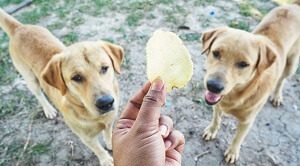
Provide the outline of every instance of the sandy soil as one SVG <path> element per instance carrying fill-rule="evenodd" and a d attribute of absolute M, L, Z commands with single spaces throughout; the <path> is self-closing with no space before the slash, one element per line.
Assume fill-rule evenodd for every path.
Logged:
<path fill-rule="evenodd" d="M 210 122 L 212 115 L 211 107 L 207 106 L 203 101 L 203 78 L 205 70 L 204 65 L 206 57 L 200 53 L 201 48 L 198 39 L 202 31 L 211 28 L 228 25 L 231 20 L 242 20 L 249 24 L 250 30 L 257 25 L 259 19 L 251 16 L 247 17 L 240 14 L 239 2 L 221 0 L 209 2 L 197 3 L 193 1 L 177 0 L 170 3 L 158 3 L 149 10 L 144 9 L 143 16 L 136 25 L 129 25 L 128 16 L 136 10 L 130 8 L 118 11 L 106 10 L 97 16 L 80 11 L 82 4 L 77 1 L 64 19 L 69 20 L 76 17 L 83 18 L 83 22 L 75 26 L 69 21 L 63 22 L 63 27 L 50 29 L 56 36 L 62 39 L 70 32 L 76 33 L 79 41 L 104 39 L 112 41 L 124 47 L 126 52 L 122 73 L 118 78 L 121 86 L 121 99 L 120 112 L 130 96 L 146 81 L 145 70 L 145 45 L 149 37 L 154 30 L 163 27 L 176 33 L 183 37 L 186 45 L 190 51 L 194 64 L 194 75 L 188 86 L 183 89 L 173 91 L 169 94 L 166 106 L 163 113 L 172 117 L 176 128 L 183 132 L 186 138 L 186 144 L 183 159 L 183 166 L 205 166 L 226 165 L 223 158 L 223 154 L 235 133 L 236 121 L 231 117 L 225 117 L 217 137 L 214 141 L 206 142 L 202 140 L 201 136 L 204 129 Z M 60 114 L 56 120 L 49 120 L 44 117 L 40 106 L 26 87 L 22 78 L 18 77 L 8 82 L 1 82 L 0 102 L 3 115 L 0 120 L 0 165 L 14 165 L 18 162 L 22 165 L 95 165 L 99 162 L 96 157 L 89 149 L 85 147 L 63 122 Z M 300 76 L 299 72 L 287 81 L 284 90 L 284 105 L 276 109 L 267 103 L 256 119 L 255 123 L 242 146 L 239 161 L 234 165 L 243 166 L 280 166 L 298 166 L 300 162 L 300 120 Z M 62 21 L 56 12 L 39 19 L 38 24 L 46 27 Z M 253 5 L 267 10 L 276 6 L 273 2 L 266 0 L 262 1 L 254 0 Z M 15 16 L 21 16 L 22 12 L 34 10 L 39 6 L 33 5 L 16 13 Z M 182 25 L 188 26 L 191 30 L 181 30 L 177 28 Z M 65 5 L 61 0 L 55 5 L 60 6 Z M 27 140 L 29 140 L 27 149 L 23 150 Z M 13 110 L 9 114 L 3 114 L 7 110 Z M 127 6 L 117 0 L 116 4 Z M 3 47 L 7 47 L 7 43 L 1 43 Z M 214 15 L 208 14 L 212 11 L 216 12 Z M 13 73 L 17 71 L 11 69 Z"/>

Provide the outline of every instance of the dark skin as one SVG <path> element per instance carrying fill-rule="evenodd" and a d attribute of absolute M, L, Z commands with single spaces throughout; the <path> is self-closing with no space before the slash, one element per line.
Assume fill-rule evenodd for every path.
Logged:
<path fill-rule="evenodd" d="M 166 99 L 166 88 L 161 80 L 157 79 L 152 84 L 149 82 L 144 85 L 141 90 L 132 97 L 125 108 L 120 117 L 113 132 L 113 137 L 112 141 L 113 145 L 113 157 L 115 166 L 181 166 L 181 156 L 183 152 L 185 140 L 182 133 L 173 129 L 173 123 L 171 118 L 161 115 L 161 111 Z"/>

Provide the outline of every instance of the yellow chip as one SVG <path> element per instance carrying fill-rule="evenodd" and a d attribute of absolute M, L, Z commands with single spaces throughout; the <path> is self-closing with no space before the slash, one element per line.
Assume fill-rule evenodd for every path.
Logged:
<path fill-rule="evenodd" d="M 147 74 L 148 78 L 151 82 L 159 77 L 164 81 L 167 87 L 167 91 L 170 92 L 174 88 L 181 88 L 185 86 L 192 77 L 193 69 L 193 65 L 190 54 L 179 37 L 174 33 L 160 30 L 156 30 L 153 35 L 149 40 L 146 47 L 147 63 Z"/>

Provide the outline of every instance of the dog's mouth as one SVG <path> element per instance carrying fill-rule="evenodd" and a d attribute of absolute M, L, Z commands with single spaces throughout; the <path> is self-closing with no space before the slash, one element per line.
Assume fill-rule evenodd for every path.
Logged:
<path fill-rule="evenodd" d="M 210 105 L 214 105 L 216 104 L 221 100 L 222 96 L 222 95 L 211 92 L 207 90 L 205 93 L 205 99 L 206 103 Z"/>
<path fill-rule="evenodd" d="M 107 106 L 100 108 L 102 109 L 99 108 L 97 109 L 100 114 L 105 114 L 110 112 L 116 109 L 114 107 L 113 105 L 109 105 Z"/>

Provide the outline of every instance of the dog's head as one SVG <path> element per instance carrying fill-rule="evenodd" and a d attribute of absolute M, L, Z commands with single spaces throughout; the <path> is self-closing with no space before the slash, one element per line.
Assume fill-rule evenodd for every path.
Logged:
<path fill-rule="evenodd" d="M 235 90 L 241 90 L 253 79 L 255 75 L 260 74 L 273 64 L 276 58 L 273 47 L 269 44 L 260 36 L 244 31 L 225 27 L 223 28 L 219 28 L 203 33 L 202 42 L 203 53 L 207 53 L 207 59 L 206 63 L 207 71 L 204 81 L 205 86 L 207 90 L 205 94 L 205 99 L 207 103 L 212 105 L 218 103 L 222 98 L 224 96 Z"/>
<path fill-rule="evenodd" d="M 120 67 L 123 56 L 123 49 L 119 46 L 103 41 L 96 42 L 83 42 L 71 45 L 51 59 L 45 68 L 42 74 L 43 79 L 50 85 L 59 90 L 63 96 L 66 95 L 66 98 L 70 98 L 73 104 L 85 107 L 90 114 L 95 116 L 100 115 L 115 109 L 118 105 L 118 88 L 117 81 L 115 77 L 115 73 L 120 73 Z"/>

